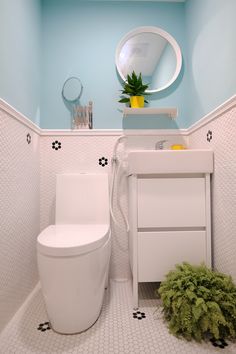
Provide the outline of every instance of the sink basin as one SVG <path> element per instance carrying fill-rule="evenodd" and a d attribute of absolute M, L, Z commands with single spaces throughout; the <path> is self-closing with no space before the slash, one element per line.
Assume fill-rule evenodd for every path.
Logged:
<path fill-rule="evenodd" d="M 128 174 L 162 174 L 185 173 L 213 173 L 213 151 L 209 150 L 198 150 L 200 149 L 192 150 L 137 150 L 128 152 Z"/>

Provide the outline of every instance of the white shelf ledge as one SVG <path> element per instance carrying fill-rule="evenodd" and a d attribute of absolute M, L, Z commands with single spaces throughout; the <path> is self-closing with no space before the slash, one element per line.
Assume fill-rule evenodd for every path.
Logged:
<path fill-rule="evenodd" d="M 123 116 L 125 117 L 131 115 L 166 115 L 173 119 L 176 118 L 178 113 L 177 108 L 150 108 L 152 107 L 146 108 L 130 108 L 126 107 L 123 111 Z"/>

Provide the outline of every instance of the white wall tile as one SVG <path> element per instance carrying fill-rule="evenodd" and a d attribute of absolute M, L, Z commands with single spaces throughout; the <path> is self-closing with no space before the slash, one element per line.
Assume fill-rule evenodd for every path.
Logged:
<path fill-rule="evenodd" d="M 44 136 L 40 137 L 28 127 L 15 120 L 9 115 L 0 110 L 0 146 L 1 152 L 0 169 L 0 233 L 0 290 L 0 330 L 7 323 L 32 289 L 38 280 L 36 260 L 36 239 L 39 232 L 39 218 L 40 220 L 40 230 L 55 222 L 55 182 L 57 173 L 74 172 L 94 172 L 111 174 L 111 162 L 114 145 L 118 136 Z M 154 148 L 156 141 L 164 139 L 168 140 L 167 148 L 174 143 L 190 144 L 190 148 L 213 148 L 215 156 L 215 167 L 212 182 L 213 243 L 213 257 L 215 267 L 220 271 L 231 274 L 236 281 L 236 263 L 235 259 L 236 243 L 236 223 L 235 219 L 236 201 L 236 141 L 234 134 L 236 127 L 236 108 L 233 108 L 218 118 L 188 136 L 130 136 L 125 145 L 127 149 Z M 110 269 L 110 277 L 117 279 L 130 278 L 130 271 L 128 255 L 128 240 L 123 218 L 118 207 L 118 199 L 127 216 L 127 186 L 124 176 L 116 182 L 114 197 L 114 211 L 119 225 L 112 224 L 112 253 Z M 97 163 L 102 156 L 108 159 L 108 165 L 103 167 Z M 57 140 L 62 144 L 59 150 L 52 149 L 52 143 Z M 125 154 L 122 143 L 117 154 L 119 158 Z M 209 143 L 206 139 L 208 130 L 212 130 L 212 139 Z M 26 137 L 27 133 L 31 134 L 32 142 L 27 144 Z"/>
<path fill-rule="evenodd" d="M 208 148 L 214 150 L 214 173 L 212 177 L 212 219 L 213 257 L 213 261 L 215 268 L 222 272 L 231 274 L 236 283 L 236 193 L 236 140 L 235 136 L 236 132 L 236 106 L 222 114 L 216 119 L 197 130 L 191 134 L 189 142 L 191 148 Z M 212 138 L 209 143 L 207 140 L 207 132 L 212 131 Z"/>
<path fill-rule="evenodd" d="M 40 143 L 41 147 L 40 160 L 40 172 L 41 170 L 40 187 L 41 197 L 40 208 L 41 230 L 55 222 L 55 190 L 56 174 L 69 172 L 73 173 L 80 172 L 90 172 L 107 173 L 111 176 L 111 162 L 114 145 L 118 137 L 110 136 L 42 136 Z M 110 278 L 122 279 L 130 277 L 130 271 L 128 253 L 128 238 L 123 218 L 118 208 L 117 189 L 117 184 L 119 187 L 119 192 L 120 203 L 127 216 L 127 189 L 125 177 L 121 175 L 122 179 L 117 180 L 114 196 L 114 210 L 119 226 L 112 223 L 112 253 L 110 267 Z M 172 143 L 186 143 L 186 140 L 178 136 L 141 136 L 136 137 L 129 137 L 125 147 L 131 149 L 144 148 L 153 148 L 157 140 L 165 139 L 168 140 L 168 147 Z M 108 158 L 108 165 L 102 168 L 98 163 L 98 159 L 102 157 Z M 52 148 L 52 143 L 56 141 L 61 142 L 61 148 L 57 150 Z M 123 156 L 124 152 L 121 144 L 118 149 L 118 155 L 120 159 Z"/>
<path fill-rule="evenodd" d="M 40 204 L 41 226 L 41 230 L 55 222 L 55 191 L 56 174 L 69 172 L 73 173 L 80 172 L 86 172 L 111 173 L 111 160 L 114 143 L 118 137 L 102 136 L 57 136 L 47 137 L 41 137 L 41 150 L 40 167 L 41 175 L 40 182 L 41 200 Z M 111 277 L 125 278 L 129 277 L 129 268 L 127 246 L 127 235 L 124 229 L 121 218 L 117 212 L 116 212 L 121 228 L 114 226 L 112 228 L 112 252 L 110 272 Z M 52 143 L 57 140 L 61 142 L 61 149 L 56 150 L 52 148 Z M 108 165 L 102 167 L 99 163 L 100 157 L 104 157 L 108 159 Z M 117 205 L 115 200 L 114 205 Z"/>
<path fill-rule="evenodd" d="M 34 287 L 38 279 L 36 263 L 36 239 L 39 229 L 39 136 L 29 128 L 10 116 L 9 114 L 0 109 L 0 315 L 0 331 L 21 305 Z M 27 134 L 30 134 L 31 138 L 30 144 L 27 143 Z"/>

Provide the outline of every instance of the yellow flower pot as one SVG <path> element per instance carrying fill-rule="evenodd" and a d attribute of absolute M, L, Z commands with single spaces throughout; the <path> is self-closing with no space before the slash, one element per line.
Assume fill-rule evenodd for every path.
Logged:
<path fill-rule="evenodd" d="M 130 99 L 131 108 L 143 108 L 144 106 L 144 96 L 131 96 Z"/>

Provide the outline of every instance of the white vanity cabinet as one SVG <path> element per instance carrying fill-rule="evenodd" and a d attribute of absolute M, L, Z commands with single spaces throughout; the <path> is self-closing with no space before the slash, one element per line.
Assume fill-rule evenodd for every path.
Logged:
<path fill-rule="evenodd" d="M 199 264 L 203 262 L 211 268 L 211 235 L 210 190 L 210 174 L 208 170 L 207 173 L 174 173 L 164 174 L 160 173 L 150 174 L 130 174 L 128 178 L 129 184 L 129 219 L 130 223 L 129 242 L 129 249 L 130 263 L 133 275 L 133 304 L 134 308 L 138 308 L 138 282 L 155 282 L 162 281 L 167 273 L 174 268 L 176 264 L 186 261 L 194 264 Z"/>
<path fill-rule="evenodd" d="M 152 178 L 137 178 L 137 215 L 138 228 L 156 228 L 189 227 L 204 227 L 206 218 L 205 213 L 205 181 L 204 177 L 199 178 L 197 177 L 172 177 L 171 176 L 162 177 L 158 175 Z"/>

